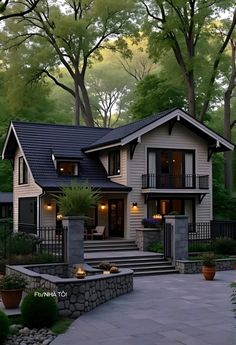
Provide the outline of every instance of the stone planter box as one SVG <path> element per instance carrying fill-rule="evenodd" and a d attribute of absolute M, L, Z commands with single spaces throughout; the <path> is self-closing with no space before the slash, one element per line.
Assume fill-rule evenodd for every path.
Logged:
<path fill-rule="evenodd" d="M 140 251 L 147 251 L 150 245 L 154 242 L 163 242 L 163 228 L 160 224 L 160 226 L 156 228 L 141 228 L 136 230 L 136 243 Z"/>
<path fill-rule="evenodd" d="M 202 269 L 202 261 L 200 260 L 176 260 L 176 268 L 180 273 L 184 274 L 201 273 Z M 231 258 L 227 259 L 220 259 L 216 260 L 216 270 L 218 271 L 231 270 L 235 269 L 235 264 L 236 260 L 234 258 Z"/>
<path fill-rule="evenodd" d="M 50 292 L 52 296 L 56 297 L 58 304 L 60 315 L 76 318 L 84 313 L 89 311 L 101 304 L 111 299 L 127 293 L 133 291 L 133 271 L 128 269 L 120 269 L 119 273 L 105 275 L 103 274 L 94 274 L 87 276 L 83 279 L 78 279 L 73 277 L 69 278 L 63 278 L 64 275 L 68 266 L 64 264 L 55 264 L 49 265 L 46 264 L 42 265 L 6 266 L 6 274 L 17 273 L 27 279 L 28 283 L 26 291 L 36 291 L 39 289 Z M 56 275 L 51 275 L 55 273 Z"/>

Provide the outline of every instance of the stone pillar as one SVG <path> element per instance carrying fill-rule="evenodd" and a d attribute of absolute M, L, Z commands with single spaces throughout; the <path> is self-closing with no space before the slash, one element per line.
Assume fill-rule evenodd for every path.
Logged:
<path fill-rule="evenodd" d="M 173 250 L 172 256 L 174 261 L 176 260 L 187 259 L 188 257 L 188 217 L 184 215 L 168 215 L 166 216 L 165 217 L 165 222 L 172 225 L 173 232 L 172 235 L 172 252 Z"/>
<path fill-rule="evenodd" d="M 63 220 L 63 226 L 67 227 L 67 235 L 66 248 L 67 262 L 69 266 L 72 266 L 76 264 L 80 264 L 84 263 L 84 217 L 78 216 L 71 216 L 69 217 L 65 217 Z"/>

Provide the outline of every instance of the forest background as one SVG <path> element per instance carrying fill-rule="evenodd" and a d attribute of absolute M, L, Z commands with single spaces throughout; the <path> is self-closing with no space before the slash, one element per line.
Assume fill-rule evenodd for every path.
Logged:
<path fill-rule="evenodd" d="M 194 117 L 234 143 L 236 139 L 236 67 L 235 0 L 122 0 L 118 2 L 111 0 L 40 0 L 4 1 L 0 0 L 0 146 L 2 147 L 9 123 L 13 120 L 94 126 L 116 127 L 170 108 L 179 107 L 187 111 Z M 221 219 L 236 219 L 236 153 L 213 154 L 214 217 Z M 12 167 L 9 161 L 0 161 L 0 191 L 12 191 Z"/>

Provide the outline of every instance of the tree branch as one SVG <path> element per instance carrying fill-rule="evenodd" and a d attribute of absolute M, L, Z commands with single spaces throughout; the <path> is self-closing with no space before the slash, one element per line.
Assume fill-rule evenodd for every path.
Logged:
<path fill-rule="evenodd" d="M 31 7 L 24 11 L 13 13 L 7 15 L 3 15 L 1 16 L 0 14 L 0 21 L 15 17 L 21 17 L 26 15 L 33 11 L 37 5 L 39 1 L 40 0 L 35 0 L 32 5 Z M 6 8 L 9 2 L 9 0 L 6 0 L 4 4 L 5 9 Z"/>

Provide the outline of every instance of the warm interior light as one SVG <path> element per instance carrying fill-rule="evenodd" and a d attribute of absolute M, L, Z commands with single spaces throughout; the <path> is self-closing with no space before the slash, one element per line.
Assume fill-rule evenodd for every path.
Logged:
<path fill-rule="evenodd" d="M 57 217 L 58 222 L 59 221 L 62 220 L 63 217 L 62 214 L 58 214 Z"/>
<path fill-rule="evenodd" d="M 52 210 L 52 205 L 53 204 L 49 203 L 47 205 L 47 210 Z"/>
<path fill-rule="evenodd" d="M 64 167 L 63 169 L 61 166 L 60 171 L 64 171 Z"/>
<path fill-rule="evenodd" d="M 154 219 L 161 220 L 162 219 L 162 215 L 160 214 L 155 214 L 155 216 L 154 214 L 152 218 Z"/>
<path fill-rule="evenodd" d="M 101 205 L 101 209 L 104 210 L 105 210 L 106 206 L 103 202 Z"/>

